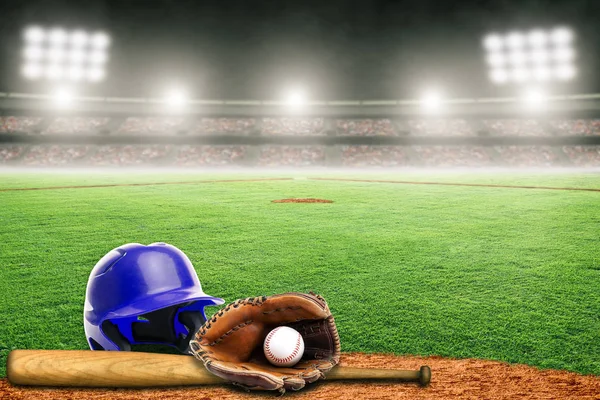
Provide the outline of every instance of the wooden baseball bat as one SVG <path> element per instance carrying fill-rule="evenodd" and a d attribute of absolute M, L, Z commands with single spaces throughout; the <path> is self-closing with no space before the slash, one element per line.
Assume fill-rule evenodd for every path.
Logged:
<path fill-rule="evenodd" d="M 9 353 L 7 361 L 7 378 L 13 384 L 22 385 L 88 387 L 155 387 L 222 384 L 226 381 L 208 372 L 199 360 L 189 356 L 135 352 L 91 351 L 67 350 L 14 350 Z M 326 374 L 327 380 L 391 380 L 407 382 L 417 382 L 424 387 L 429 383 L 431 374 L 429 367 L 424 366 L 419 370 L 404 370 L 357 368 L 338 366 Z"/>

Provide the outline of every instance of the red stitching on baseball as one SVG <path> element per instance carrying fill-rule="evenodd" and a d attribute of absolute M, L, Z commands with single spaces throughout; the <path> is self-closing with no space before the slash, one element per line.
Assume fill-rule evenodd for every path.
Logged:
<path fill-rule="evenodd" d="M 289 362 L 298 354 L 300 346 L 300 340 L 301 338 L 299 334 L 298 335 L 295 347 L 291 354 L 284 358 L 280 358 L 275 356 L 270 350 L 269 345 L 273 335 L 277 331 L 283 327 L 277 327 L 270 332 L 267 337 L 265 341 L 265 345 L 267 354 L 275 361 L 281 363 L 285 363 Z"/>

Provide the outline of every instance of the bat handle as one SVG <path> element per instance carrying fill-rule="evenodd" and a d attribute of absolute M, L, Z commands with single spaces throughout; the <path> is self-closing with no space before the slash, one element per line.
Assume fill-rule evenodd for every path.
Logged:
<path fill-rule="evenodd" d="M 423 387 L 429 385 L 431 378 L 431 371 L 429 366 L 421 366 L 419 370 L 378 369 L 345 367 L 338 367 L 331 370 L 326 376 L 328 380 L 393 380 L 407 382 L 417 382 Z"/>

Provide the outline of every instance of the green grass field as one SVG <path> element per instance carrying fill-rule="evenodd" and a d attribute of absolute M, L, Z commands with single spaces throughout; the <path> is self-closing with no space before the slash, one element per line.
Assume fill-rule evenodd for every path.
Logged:
<path fill-rule="evenodd" d="M 4 377 L 6 356 L 11 349 L 86 349 L 82 318 L 86 281 L 93 266 L 108 250 L 128 242 L 168 242 L 185 251 L 194 264 L 206 292 L 233 302 L 237 298 L 290 291 L 314 291 L 326 297 L 338 324 L 343 351 L 381 352 L 490 359 L 600 375 L 600 192 L 298 180 L 281 181 L 224 183 L 20 191 L 0 191 L 0 375 Z M 177 174 L 123 173 L 85 174 L 0 172 L 0 189 L 12 188 L 121 183 L 168 182 L 274 176 L 286 177 L 294 174 Z M 600 174 L 444 174 L 406 173 L 354 174 L 338 172 L 328 174 L 335 177 L 600 188 Z M 270 200 L 290 197 L 315 197 L 335 200 L 334 204 L 273 204 Z M 313 172 L 302 176 L 324 176 Z"/>

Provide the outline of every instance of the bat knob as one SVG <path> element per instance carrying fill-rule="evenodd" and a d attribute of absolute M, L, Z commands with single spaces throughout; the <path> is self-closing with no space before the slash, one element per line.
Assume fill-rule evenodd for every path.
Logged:
<path fill-rule="evenodd" d="M 419 384 L 423 387 L 427 386 L 430 382 L 431 378 L 431 371 L 430 367 L 426 366 L 421 366 L 420 371 L 419 380 Z"/>

